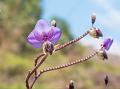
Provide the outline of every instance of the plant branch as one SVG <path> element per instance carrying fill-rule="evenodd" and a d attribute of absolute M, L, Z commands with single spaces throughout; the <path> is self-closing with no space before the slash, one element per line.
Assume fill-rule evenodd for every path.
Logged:
<path fill-rule="evenodd" d="M 35 58 L 35 62 L 34 67 L 37 65 L 38 61 L 41 57 L 45 55 L 46 54 L 42 53 L 40 55 Z M 37 75 L 37 70 L 35 70 L 35 79 Z M 40 61 L 42 61 L 41 59 Z"/>
<path fill-rule="evenodd" d="M 32 89 L 33 84 L 34 86 L 34 80 L 30 85 L 29 80 L 30 78 L 35 71 L 36 73 L 36 70 L 40 67 L 38 66 L 42 66 L 41 65 L 45 60 L 47 58 L 48 54 L 47 54 L 43 55 L 43 56 L 41 60 L 32 70 L 28 72 L 28 74 L 26 78 L 26 85 L 27 89 Z M 34 79 L 36 79 L 35 77 Z M 37 59 L 36 58 L 36 60 L 37 60 Z M 36 77 L 37 77 L 37 76 L 36 75 Z"/>
<path fill-rule="evenodd" d="M 57 51 L 61 49 L 74 43 L 80 40 L 86 36 L 89 32 L 89 31 L 85 32 L 84 34 L 77 38 L 65 43 L 64 44 L 59 46 L 59 47 L 54 50 Z"/>
<path fill-rule="evenodd" d="M 52 67 L 46 68 L 40 71 L 37 77 L 38 77 L 42 74 L 46 72 L 47 72 L 60 69 L 64 68 L 77 64 L 81 63 L 88 60 L 93 57 L 98 53 L 96 52 L 95 52 L 90 55 L 82 59 L 79 59 L 65 64 L 54 67 Z"/>

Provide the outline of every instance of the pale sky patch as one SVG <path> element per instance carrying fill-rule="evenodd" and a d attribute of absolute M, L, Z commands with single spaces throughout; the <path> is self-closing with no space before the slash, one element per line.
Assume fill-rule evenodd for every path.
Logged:
<path fill-rule="evenodd" d="M 91 0 L 93 3 L 97 5 L 105 11 L 105 13 L 100 13 L 98 14 L 98 18 L 97 18 L 99 22 L 103 24 L 110 29 L 115 30 L 120 30 L 120 10 L 117 10 L 115 6 L 110 3 L 110 0 Z"/>

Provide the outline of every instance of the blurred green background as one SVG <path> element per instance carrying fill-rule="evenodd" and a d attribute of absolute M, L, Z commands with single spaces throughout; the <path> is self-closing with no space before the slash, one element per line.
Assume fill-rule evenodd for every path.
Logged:
<path fill-rule="evenodd" d="M 41 16 L 44 13 L 42 5 L 43 0 L 1 0 L 0 3 L 0 89 L 25 89 L 25 78 L 28 70 L 31 69 L 34 64 L 34 59 L 38 54 L 42 52 L 42 50 L 40 49 L 35 49 L 33 48 L 26 42 L 26 38 L 28 35 L 32 30 L 33 29 L 36 22 Z M 110 81 L 108 88 L 109 89 L 120 89 L 120 63 L 119 56 L 108 54 L 109 58 L 109 60 L 108 61 L 104 61 L 100 60 L 96 57 L 91 60 L 78 65 L 73 66 L 68 68 L 50 72 L 43 74 L 38 80 L 33 88 L 34 89 L 65 89 L 68 84 L 70 80 L 74 80 L 76 89 L 105 89 L 104 80 L 106 73 L 109 77 Z M 95 50 L 94 49 L 93 47 L 85 47 L 79 43 L 74 44 L 76 45 L 70 46 L 61 51 L 57 52 L 48 58 L 41 68 L 45 68 L 48 66 L 53 66 L 65 63 L 76 59 L 85 57 L 85 56 L 90 54 L 91 50 Z M 54 16 L 50 19 L 55 19 L 57 22 L 58 27 L 60 27 L 63 33 L 61 38 L 59 42 L 57 43 L 61 44 L 74 38 L 71 34 L 69 30 L 70 28 L 69 24 L 63 19 L 57 16 Z"/>

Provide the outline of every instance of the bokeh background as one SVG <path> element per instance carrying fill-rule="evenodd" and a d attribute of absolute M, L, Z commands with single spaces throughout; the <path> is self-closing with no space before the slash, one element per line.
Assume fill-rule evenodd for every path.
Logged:
<path fill-rule="evenodd" d="M 119 40 L 120 36 L 120 11 L 119 0 L 86 0 L 82 1 L 78 0 L 39 0 L 0 0 L 0 89 L 25 89 L 25 78 L 28 70 L 31 69 L 34 64 L 34 59 L 38 54 L 42 52 L 42 50 L 33 48 L 26 42 L 26 38 L 30 32 L 31 32 L 35 25 L 37 20 L 42 18 L 51 21 L 52 19 L 56 19 L 59 29 L 60 27 L 63 33 L 61 38 L 58 43 L 61 44 L 65 42 L 75 38 L 79 36 L 91 27 L 91 23 L 90 16 L 92 12 L 97 12 L 97 19 L 95 25 L 101 29 L 104 35 L 103 39 L 94 39 L 89 36 L 86 37 L 79 42 L 72 46 L 70 46 L 56 53 L 48 58 L 41 68 L 45 68 L 48 66 L 53 66 L 65 63 L 69 61 L 84 57 L 90 54 L 93 50 L 97 50 L 101 41 L 105 38 L 109 37 L 107 36 L 113 37 L 114 41 L 113 45 L 108 53 L 109 59 L 105 61 L 101 60 L 97 57 L 95 57 L 88 61 L 68 68 L 50 72 L 46 73 L 40 77 L 33 88 L 34 89 L 65 89 L 68 84 L 70 80 L 74 80 L 76 89 L 105 89 L 104 81 L 105 75 L 108 75 L 110 81 L 108 85 L 108 89 L 120 89 L 120 51 L 119 53 L 120 48 L 120 44 Z"/>

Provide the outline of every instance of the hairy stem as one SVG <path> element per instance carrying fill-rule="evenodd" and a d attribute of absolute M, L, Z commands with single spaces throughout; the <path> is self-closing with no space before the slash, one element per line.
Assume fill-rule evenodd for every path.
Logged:
<path fill-rule="evenodd" d="M 61 45 L 57 48 L 54 50 L 57 51 L 61 49 L 74 43 L 80 40 L 84 37 L 90 32 L 88 31 L 86 32 L 81 36 L 77 38 L 65 43 L 66 44 Z"/>
<path fill-rule="evenodd" d="M 93 57 L 98 53 L 96 52 L 95 52 L 90 55 L 82 59 L 79 59 L 65 64 L 54 67 L 52 67 L 46 68 L 40 71 L 38 75 L 38 77 L 45 72 L 47 72 L 60 69 L 64 68 L 77 64 L 81 63 L 88 60 L 89 59 Z"/>

